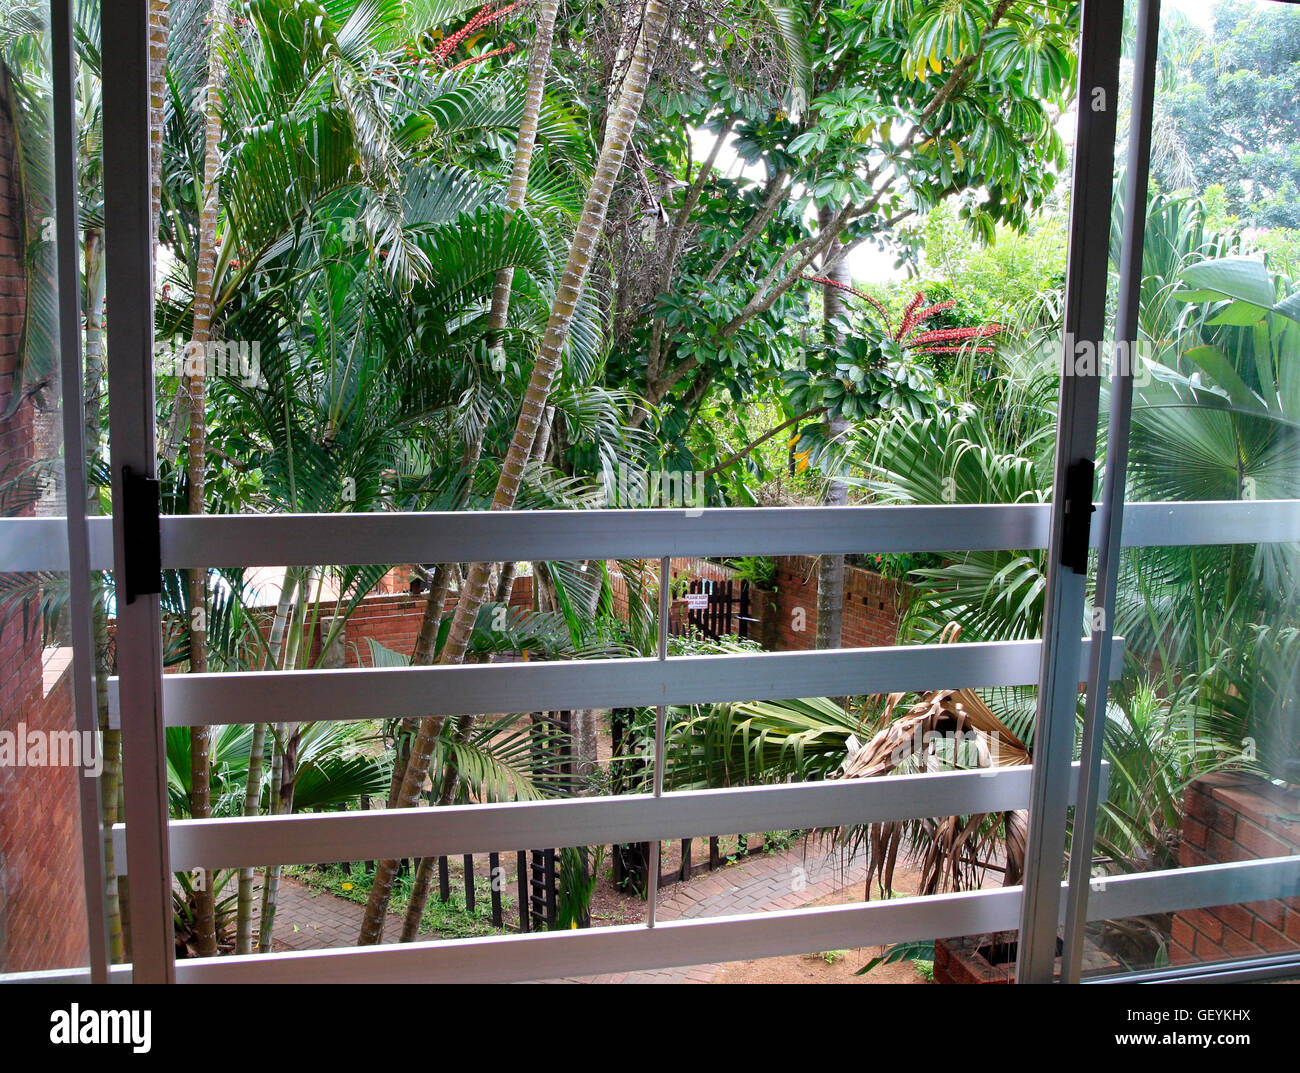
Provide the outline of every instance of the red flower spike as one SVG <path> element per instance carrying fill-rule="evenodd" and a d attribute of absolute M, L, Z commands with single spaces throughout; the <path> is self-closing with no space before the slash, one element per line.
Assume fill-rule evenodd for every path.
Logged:
<path fill-rule="evenodd" d="M 520 7 L 522 0 L 517 0 L 494 12 L 491 9 L 491 2 L 486 4 L 460 29 L 442 40 L 432 54 L 434 59 L 439 62 L 445 62 L 448 58 L 465 39 L 481 28 L 504 17 Z"/>
<path fill-rule="evenodd" d="M 914 313 L 925 301 L 923 292 L 918 292 L 906 308 L 898 331 L 895 336 L 895 341 L 900 342 L 915 325 Z"/>
<path fill-rule="evenodd" d="M 514 52 L 516 49 L 516 45 L 512 43 L 505 47 L 487 52 L 474 57 L 471 57 L 456 64 L 449 69 L 453 72 L 481 62 L 493 57 Z"/>
<path fill-rule="evenodd" d="M 954 300 L 938 303 L 927 307 L 916 314 L 915 320 L 918 325 L 939 312 L 955 307 L 956 303 Z"/>

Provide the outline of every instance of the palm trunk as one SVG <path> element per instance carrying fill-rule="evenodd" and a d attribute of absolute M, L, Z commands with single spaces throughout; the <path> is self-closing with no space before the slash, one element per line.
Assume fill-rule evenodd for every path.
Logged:
<path fill-rule="evenodd" d="M 280 723 L 275 725 L 270 790 L 270 811 L 273 816 L 292 813 L 297 773 L 296 759 L 301 725 Z M 308 610 L 309 603 L 319 604 L 321 581 L 314 568 L 305 570 L 297 585 L 298 600 L 294 603 L 283 640 L 283 666 L 298 668 L 306 665 L 310 649 L 312 619 Z M 259 923 L 258 948 L 261 953 L 270 953 L 282 867 L 277 863 L 268 866 L 264 872 Z M 312 580 L 316 580 L 316 593 L 312 595 Z"/>
<path fill-rule="evenodd" d="M 259 919 L 258 949 L 260 953 L 270 952 L 274 919 L 278 898 L 280 868 L 279 864 L 268 866 L 264 874 Z M 283 744 L 287 727 L 283 724 L 277 724 L 274 731 L 269 806 L 269 815 L 281 815 L 282 790 L 284 770 L 284 753 Z"/>
<path fill-rule="evenodd" d="M 524 207 L 550 59 L 559 0 L 544 0 L 539 10 L 529 69 L 524 108 L 518 132 L 506 203 L 508 217 Z M 421 666 L 432 661 L 433 643 L 440 626 L 451 573 L 450 569 L 442 569 L 426 601 L 425 612 L 412 663 Z M 503 268 L 496 273 L 488 326 L 488 336 L 494 360 L 498 354 L 504 356 L 504 334 L 508 323 L 514 268 Z M 407 915 L 403 930 L 402 941 L 411 941 L 416 937 L 431 883 L 434 858 L 419 860 L 413 882 L 411 902 L 416 908 Z M 389 808 L 396 807 L 417 728 L 417 720 L 407 719 L 402 722 L 388 803 Z M 502 585 L 508 589 L 513 583 L 515 563 L 502 565 Z M 479 434 L 473 449 L 474 463 L 481 452 L 484 429 Z"/>
<path fill-rule="evenodd" d="M 544 0 L 539 10 L 525 96 L 525 104 L 518 131 L 511 176 L 507 191 L 506 208 L 508 217 L 524 207 L 550 59 L 559 0 Z M 420 629 L 411 665 L 427 665 L 432 662 L 433 651 L 450 583 L 450 570 L 440 569 L 427 597 Z M 488 338 L 494 357 L 504 351 L 504 336 L 510 308 L 514 268 L 503 268 L 496 273 L 488 324 Z M 392 782 L 387 807 L 395 807 L 409 753 L 409 745 L 416 732 L 416 719 L 404 719 L 399 729 Z M 465 471 L 467 480 L 471 479 L 482 448 L 484 428 L 466 449 Z M 469 492 L 469 485 L 456 509 L 461 509 Z"/>
<path fill-rule="evenodd" d="M 300 733 L 300 724 L 278 724 L 271 787 L 271 815 L 287 815 L 293 812 L 293 800 L 297 771 L 296 759 Z M 278 891 L 282 866 L 277 864 L 269 867 L 264 878 L 259 925 L 258 949 L 260 953 L 269 953 L 272 948 L 273 931 L 278 902 Z"/>
<path fill-rule="evenodd" d="M 512 510 L 561 359 L 562 350 L 603 229 L 610 198 L 639 115 L 665 23 L 665 0 L 646 0 L 638 43 L 624 78 L 617 105 L 607 124 L 605 139 L 553 305 L 492 504 L 492 510 Z M 478 612 L 486 598 L 492 563 L 474 563 L 463 586 L 440 663 L 457 664 L 463 660 Z M 418 802 L 444 722 L 443 717 L 427 717 L 420 725 L 399 796 L 398 807 L 412 807 Z M 359 938 L 361 945 L 379 943 L 398 861 L 391 859 L 378 862 Z M 421 918 L 424 906 L 409 905 L 408 916 Z"/>
<path fill-rule="evenodd" d="M 533 40 L 524 107 L 517 136 L 516 147 L 506 201 L 507 216 L 511 216 L 524 206 L 550 60 L 559 0 L 543 0 L 539 9 L 535 36 Z M 495 353 L 503 349 L 502 336 L 507 325 L 514 272 L 513 268 L 502 268 L 496 275 L 489 319 L 489 341 Z"/>
<path fill-rule="evenodd" d="M 425 601 L 421 623 L 411 657 L 411 666 L 429 666 L 433 661 L 447 597 L 454 572 L 451 564 L 439 563 L 436 567 Z M 414 717 L 403 718 L 395 737 L 394 764 L 386 808 L 394 807 L 405 772 L 411 742 L 416 734 L 417 721 Z M 453 510 L 463 509 L 471 493 L 473 476 L 481 454 L 486 425 L 472 441 L 465 443 L 460 470 L 466 483 L 456 500 Z"/>
<path fill-rule="evenodd" d="M 238 886 L 236 954 L 252 953 L 253 945 L 252 913 L 254 902 L 255 870 L 252 866 L 239 869 Z M 260 806 L 264 750 L 268 725 L 260 722 L 254 725 L 250 748 L 250 755 L 242 815 L 257 816 Z M 268 663 L 278 668 L 288 618 L 291 611 L 295 580 L 294 568 L 286 568 L 279 598 L 268 640 Z"/>
<path fill-rule="evenodd" d="M 221 159 L 220 83 L 223 72 L 218 42 L 228 18 L 227 0 L 215 0 L 212 11 L 206 110 L 203 200 L 199 222 L 192 333 L 187 355 L 189 426 L 186 468 L 189 514 L 204 513 L 206 434 L 205 389 L 206 355 L 211 338 L 217 251 L 218 181 Z M 197 820 L 211 817 L 210 770 L 210 727 L 202 726 L 190 730 L 191 793 L 190 797 L 191 816 Z M 190 672 L 201 673 L 207 671 L 206 630 L 206 570 L 199 568 L 188 571 L 189 637 Z M 213 888 L 214 872 L 207 870 L 195 891 L 195 925 L 199 956 L 217 955 Z"/>
<path fill-rule="evenodd" d="M 121 905 L 112 830 L 118 818 L 118 796 L 121 777 L 121 731 L 108 726 L 108 681 L 114 671 L 109 640 L 102 577 L 93 589 L 92 624 L 94 649 L 97 720 L 101 735 L 104 764 L 99 785 L 103 831 L 105 899 L 110 961 L 121 964 L 126 958 Z M 96 452 L 101 441 L 102 392 L 105 372 L 103 346 L 105 281 L 102 231 L 88 230 L 84 239 L 85 317 L 84 423 L 86 444 L 89 451 Z M 91 517 L 101 514 L 98 489 L 89 489 L 85 509 Z"/>

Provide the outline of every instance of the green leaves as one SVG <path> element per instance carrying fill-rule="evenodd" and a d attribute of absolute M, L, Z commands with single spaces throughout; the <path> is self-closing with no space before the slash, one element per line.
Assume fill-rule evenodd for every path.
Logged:
<path fill-rule="evenodd" d="M 991 8 L 977 0 L 936 0 L 925 6 L 911 26 L 910 42 L 902 63 L 902 72 L 914 79 L 924 79 L 929 72 L 941 72 L 946 64 L 950 64 L 969 54 L 978 46 L 984 28 L 991 18 Z"/>
<path fill-rule="evenodd" d="M 1253 324 L 1271 312 L 1300 323 L 1300 290 L 1279 301 L 1276 296 L 1277 286 L 1265 263 L 1257 258 L 1235 256 L 1206 261 L 1188 266 L 1182 273 L 1183 288 L 1176 292 L 1176 297 L 1188 302 L 1221 302 L 1227 300 L 1228 304 L 1216 308 L 1211 324 L 1242 326 Z"/>

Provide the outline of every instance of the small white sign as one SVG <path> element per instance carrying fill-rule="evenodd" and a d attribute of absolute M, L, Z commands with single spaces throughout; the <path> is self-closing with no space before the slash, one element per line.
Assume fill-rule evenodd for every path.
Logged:
<path fill-rule="evenodd" d="M 686 593 L 687 606 L 689 610 L 702 610 L 707 609 L 709 597 L 708 593 Z"/>

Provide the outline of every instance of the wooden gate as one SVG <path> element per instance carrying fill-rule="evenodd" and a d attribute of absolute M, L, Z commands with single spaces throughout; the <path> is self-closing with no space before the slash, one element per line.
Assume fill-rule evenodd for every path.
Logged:
<path fill-rule="evenodd" d="M 748 637 L 751 616 L 749 585 L 747 580 L 740 580 L 738 592 L 735 580 L 694 579 L 688 584 L 686 627 L 694 627 L 706 638 L 715 640 L 723 636 L 737 634 L 742 637 Z"/>

